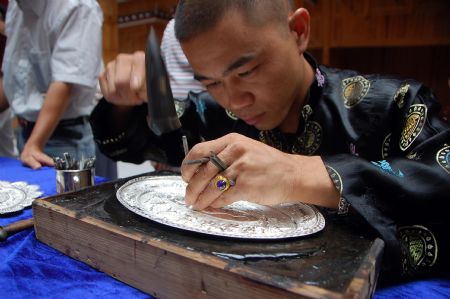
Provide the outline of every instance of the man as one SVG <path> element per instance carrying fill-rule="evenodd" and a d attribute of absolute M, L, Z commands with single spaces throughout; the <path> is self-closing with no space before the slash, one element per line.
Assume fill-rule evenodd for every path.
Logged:
<path fill-rule="evenodd" d="M 95 0 L 46 1 L 18 0 L 9 2 L 6 24 L 7 41 L 3 65 L 5 95 L 14 113 L 19 119 L 22 131 L 19 137 L 20 158 L 24 164 L 36 169 L 44 165 L 53 165 L 52 157 L 68 152 L 72 157 L 91 156 L 95 155 L 95 146 L 88 118 L 95 104 L 94 96 L 97 77 L 100 72 L 102 12 Z"/>
<path fill-rule="evenodd" d="M 13 157 L 17 156 L 16 142 L 15 138 L 12 124 L 12 120 L 13 116 L 3 92 L 3 74 L 0 73 L 0 141 L 1 139 L 0 148 L 0 156 Z M 5 27 L 5 23 L 6 7 L 2 4 L 0 4 L 0 62 L 3 61 L 3 57 L 6 40 L 5 32 L 4 31 Z"/>
<path fill-rule="evenodd" d="M 204 98 L 205 108 L 199 112 L 196 104 L 186 107 L 180 117 L 183 127 L 180 134 L 187 134 L 191 141 L 210 140 L 194 146 L 184 161 L 207 157 L 214 153 L 225 166 L 223 172 L 212 162 L 201 164 L 181 164 L 182 178 L 187 182 L 186 203 L 198 209 L 223 206 L 242 199 L 263 204 L 300 201 L 334 209 L 344 216 L 350 209 L 349 218 L 359 214 L 386 242 L 386 265 L 412 275 L 444 270 L 449 260 L 443 252 L 448 251 L 446 203 L 450 189 L 450 127 L 437 116 L 439 105 L 430 91 L 418 82 L 374 75 L 363 76 L 353 71 L 342 71 L 319 66 L 306 51 L 309 39 L 309 13 L 301 7 L 288 18 L 288 8 L 285 1 L 207 1 L 179 1 L 175 26 L 176 34 L 198 80 L 202 82 L 214 100 Z M 175 163 L 184 158 L 172 149 L 179 146 L 179 136 L 171 133 L 159 137 L 148 130 L 145 123 L 146 107 L 141 105 L 146 100 L 143 54 L 121 57 L 107 66 L 107 71 L 100 79 L 104 94 L 109 103 L 103 102 L 92 116 L 94 131 L 104 151 L 117 159 L 137 160 L 154 156 Z M 105 115 L 112 115 L 110 124 L 100 124 Z M 192 103 L 199 103 L 198 98 L 191 97 Z"/>

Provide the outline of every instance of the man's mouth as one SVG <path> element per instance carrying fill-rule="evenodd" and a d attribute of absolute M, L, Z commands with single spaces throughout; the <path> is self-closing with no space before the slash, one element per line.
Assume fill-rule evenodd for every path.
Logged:
<path fill-rule="evenodd" d="M 250 125 L 254 125 L 260 121 L 264 114 L 265 113 L 261 113 L 256 115 L 251 116 L 239 117 L 241 119 L 245 122 Z"/>

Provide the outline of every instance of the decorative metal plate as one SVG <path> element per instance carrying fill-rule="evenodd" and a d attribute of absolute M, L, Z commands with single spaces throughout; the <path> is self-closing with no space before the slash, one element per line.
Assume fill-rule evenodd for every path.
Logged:
<path fill-rule="evenodd" d="M 35 185 L 30 185 L 25 182 L 15 182 L 13 183 L 5 181 L 0 181 L 0 214 L 15 212 L 19 211 L 31 205 L 33 200 L 43 194 L 39 189 L 39 186 Z"/>
<path fill-rule="evenodd" d="M 219 236 L 252 239 L 275 239 L 297 237 L 316 233 L 324 228 L 325 222 L 323 215 L 315 207 L 300 203 L 284 204 L 273 206 L 265 206 L 243 201 L 239 201 L 220 209 L 209 208 L 202 211 L 195 211 L 185 205 L 184 198 L 186 185 L 179 176 L 156 176 L 154 177 L 142 177 L 130 180 L 118 189 L 116 194 L 118 199 L 126 208 L 139 215 L 162 224 L 186 230 Z"/>

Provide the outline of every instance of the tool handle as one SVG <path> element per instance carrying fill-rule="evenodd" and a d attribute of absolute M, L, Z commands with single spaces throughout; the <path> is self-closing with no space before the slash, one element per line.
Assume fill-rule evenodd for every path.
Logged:
<path fill-rule="evenodd" d="M 12 223 L 4 227 L 0 227 L 0 241 L 5 241 L 8 237 L 9 236 L 13 234 L 24 230 L 33 227 L 34 223 L 33 217 L 28 219 L 22 220 L 15 222 Z"/>

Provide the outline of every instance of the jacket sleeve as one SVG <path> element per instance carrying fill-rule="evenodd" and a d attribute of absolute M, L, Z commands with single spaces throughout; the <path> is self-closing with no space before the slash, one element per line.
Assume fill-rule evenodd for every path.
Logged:
<path fill-rule="evenodd" d="M 147 105 L 143 105 L 133 108 L 123 127 L 117 128 L 113 116 L 114 106 L 102 98 L 91 114 L 90 121 L 95 140 L 101 152 L 115 161 L 124 161 L 138 164 L 148 160 L 160 162 L 175 166 L 179 166 L 184 156 L 182 141 L 183 134 L 187 137 L 190 148 L 195 144 L 204 140 L 210 140 L 226 134 L 232 130 L 236 121 L 229 118 L 224 110 L 206 92 L 196 93 L 191 92 L 184 101 L 174 100 L 178 116 L 182 125 L 181 129 L 159 136 L 155 135 L 149 128 L 146 121 Z"/>
<path fill-rule="evenodd" d="M 370 161 L 351 154 L 324 155 L 323 160 L 336 186 L 341 193 L 341 197 L 374 228 L 386 243 L 386 257 L 393 268 L 407 275 L 420 275 L 445 269 L 448 265 L 449 239 L 446 231 L 449 226 L 447 203 L 450 197 L 450 126 L 439 117 L 439 105 L 430 90 L 422 86 L 414 96 L 402 98 L 398 105 L 400 115 L 394 123 L 392 131 L 386 138 L 385 154 L 379 161 Z"/>

